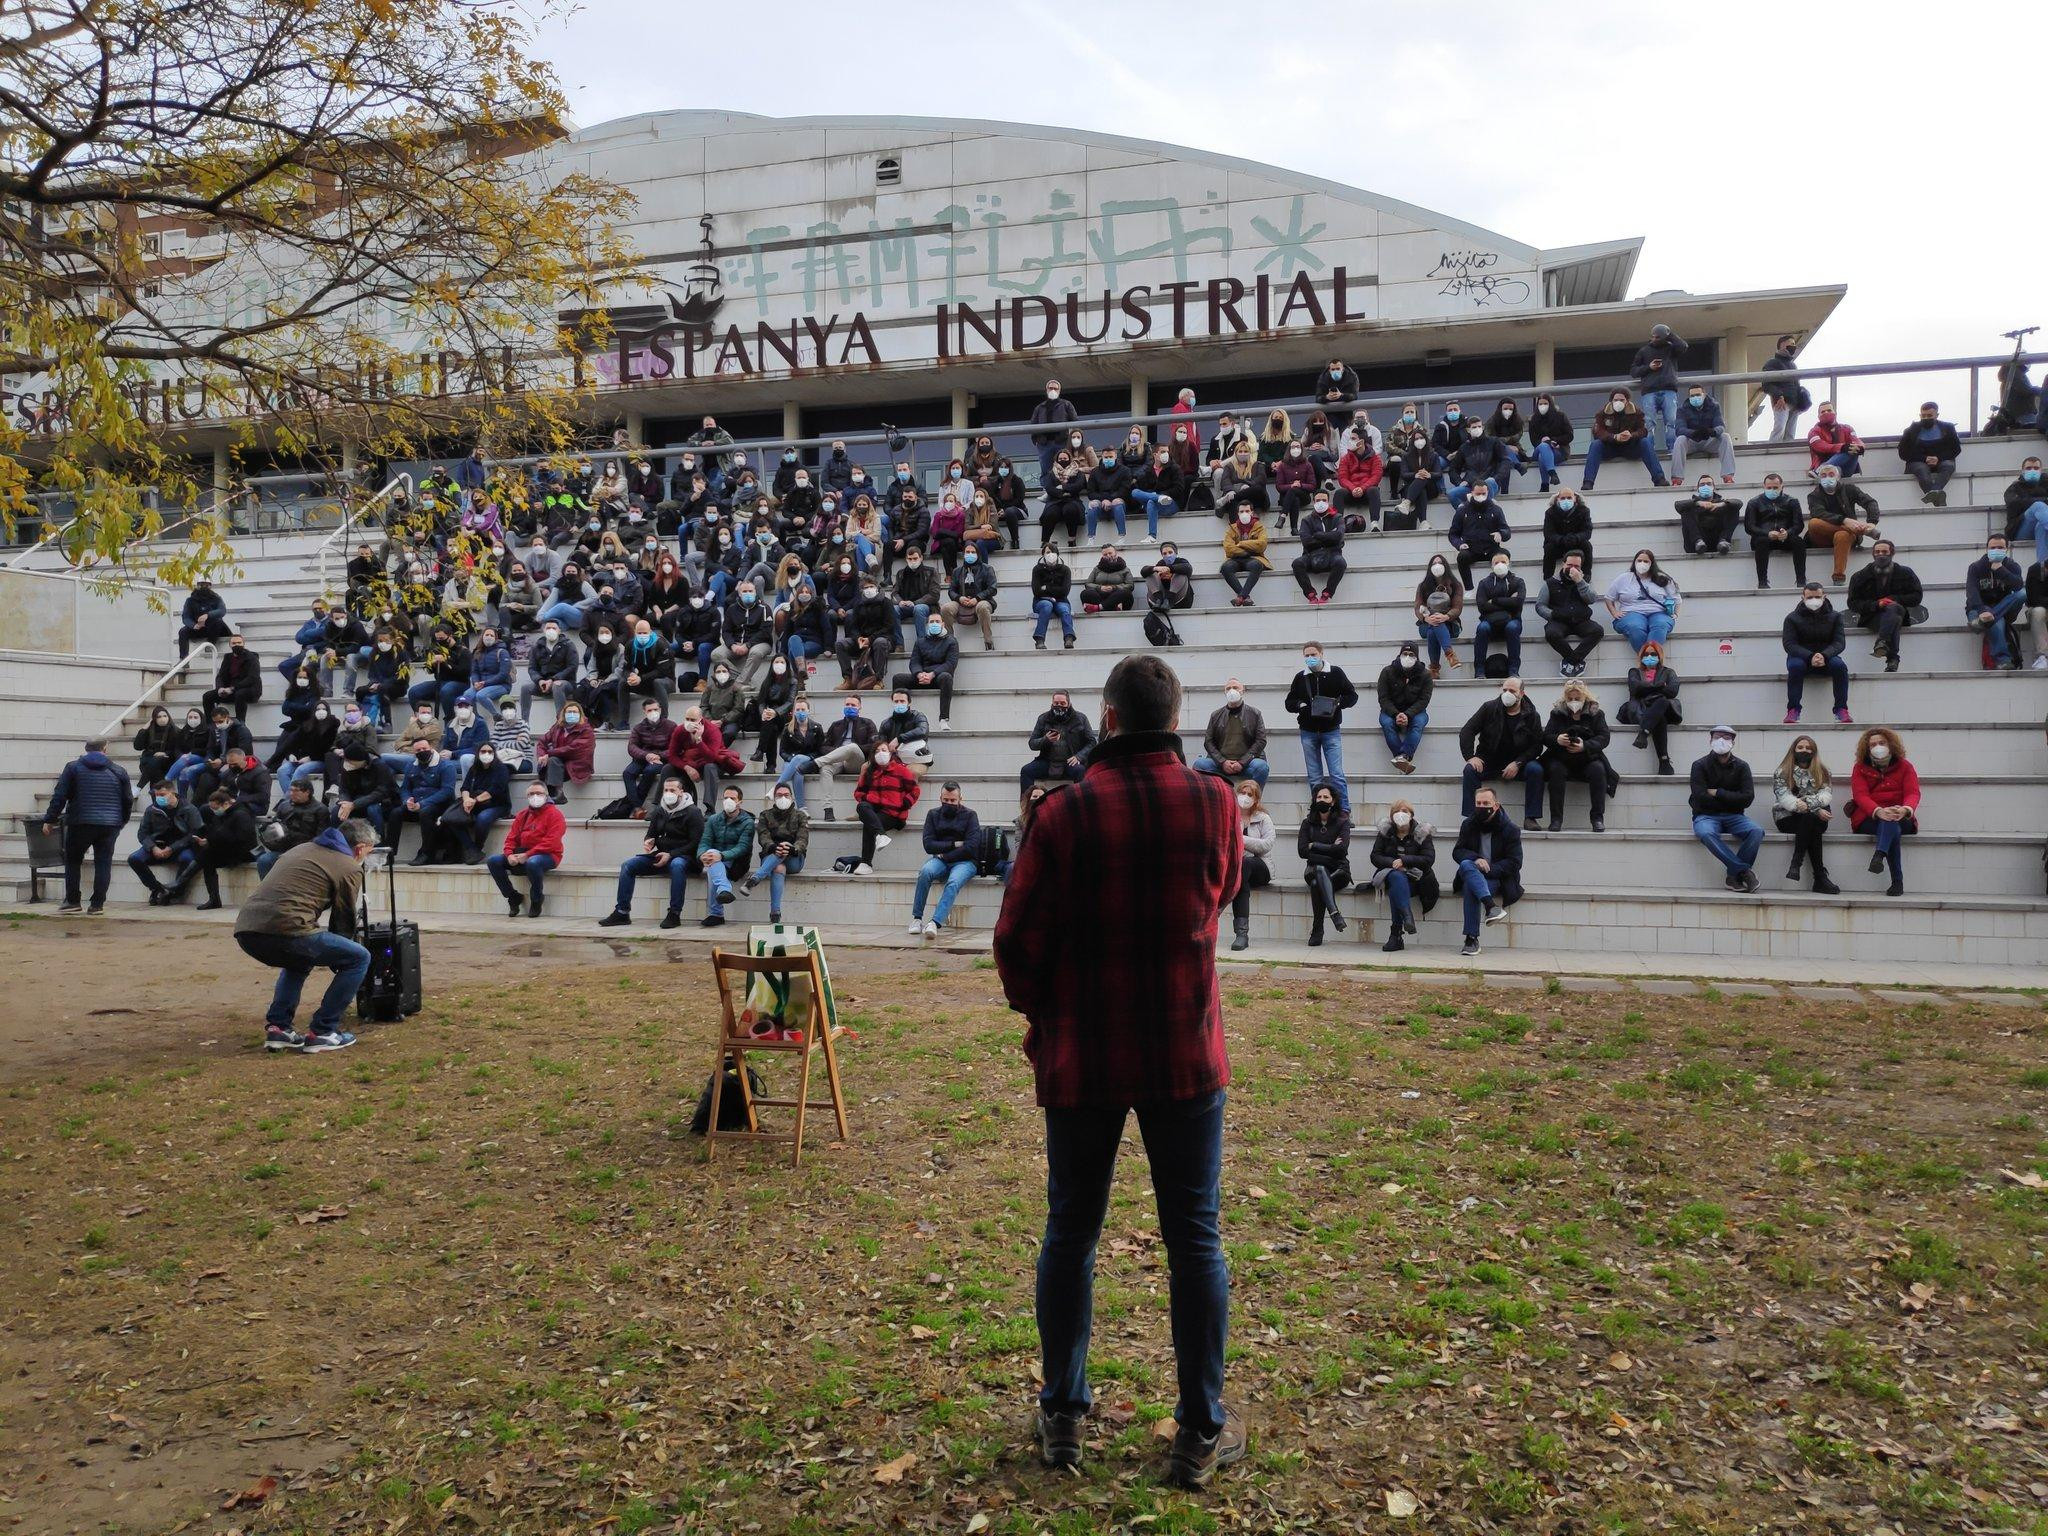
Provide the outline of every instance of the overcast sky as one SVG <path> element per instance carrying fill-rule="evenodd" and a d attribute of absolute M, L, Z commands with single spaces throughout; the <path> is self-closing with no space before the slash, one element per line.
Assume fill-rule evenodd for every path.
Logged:
<path fill-rule="evenodd" d="M 2048 5 L 2005 3 L 1803 5 L 1739 0 L 1660 6 L 1515 4 L 1298 6 L 1013 1 L 999 8 L 908 0 L 882 7 L 781 0 L 771 8 L 590 0 L 571 19 L 542 28 L 537 45 L 557 66 L 579 126 L 650 110 L 708 107 L 768 115 L 879 114 L 1002 119 L 1112 132 L 1229 154 L 1361 187 L 1544 246 L 1645 235 L 1631 297 L 1670 287 L 1700 293 L 1842 281 L 1849 293 L 1806 357 L 1815 362 L 1855 362 L 2000 353 L 2002 330 L 2041 322 L 2034 346 L 2048 351 L 2048 197 L 2042 196 Z M 1930 389 L 1959 420 L 1968 404 L 1955 382 L 1844 385 L 1844 417 L 1867 431 L 1893 430 Z"/>

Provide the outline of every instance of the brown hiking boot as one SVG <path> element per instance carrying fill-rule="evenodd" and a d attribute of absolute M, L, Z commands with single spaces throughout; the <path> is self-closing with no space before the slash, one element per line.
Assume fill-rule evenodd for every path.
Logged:
<path fill-rule="evenodd" d="M 1245 1459 L 1248 1448 L 1248 1436 L 1244 1423 L 1235 1409 L 1226 1407 L 1221 1431 L 1213 1437 L 1200 1436 L 1183 1425 L 1177 1432 L 1170 1453 L 1169 1480 L 1183 1489 L 1198 1490 L 1206 1488 L 1217 1470 Z"/>

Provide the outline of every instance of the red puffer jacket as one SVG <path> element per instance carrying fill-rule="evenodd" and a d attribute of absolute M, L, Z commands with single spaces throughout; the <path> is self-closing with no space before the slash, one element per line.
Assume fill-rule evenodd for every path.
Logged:
<path fill-rule="evenodd" d="M 855 791 L 855 801 L 872 805 L 886 819 L 897 825 L 907 824 L 909 812 L 919 798 L 922 787 L 918 777 L 900 761 L 892 759 L 886 766 L 872 762 L 864 769 Z"/>

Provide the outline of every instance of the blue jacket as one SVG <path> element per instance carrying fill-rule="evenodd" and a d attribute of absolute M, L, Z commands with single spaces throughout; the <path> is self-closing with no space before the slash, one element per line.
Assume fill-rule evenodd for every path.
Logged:
<path fill-rule="evenodd" d="M 454 799 L 458 782 L 458 765 L 444 756 L 437 762 L 427 766 L 419 757 L 406 767 L 401 782 L 401 803 L 406 800 L 418 800 L 422 812 L 430 813 L 445 809 Z"/>
<path fill-rule="evenodd" d="M 186 599 L 182 609 L 183 622 L 189 627 L 195 625 L 202 615 L 225 616 L 226 604 L 218 593 L 210 589 L 203 592 L 196 589 Z"/>
<path fill-rule="evenodd" d="M 925 853 L 948 863 L 972 862 L 975 858 L 981 831 L 978 815 L 966 805 L 955 807 L 942 803 L 926 813 L 922 830 L 922 842 Z"/>
<path fill-rule="evenodd" d="M 1679 435 L 1695 440 L 1709 440 L 1725 430 L 1724 419 L 1720 406 L 1709 393 L 1697 408 L 1687 400 L 1681 400 L 1677 413 L 1677 430 Z"/>
<path fill-rule="evenodd" d="M 479 649 L 473 654 L 470 673 L 470 685 L 472 689 L 489 686 L 510 687 L 514 681 L 510 652 L 502 643 Z"/>
<path fill-rule="evenodd" d="M 48 825 L 66 821 L 76 827 L 119 827 L 127 824 L 133 805 L 133 792 L 128 772 L 102 752 L 87 752 L 63 769 L 43 819 Z"/>
<path fill-rule="evenodd" d="M 458 733 L 452 722 L 445 728 L 441 749 L 444 754 L 473 754 L 491 741 L 491 729 L 489 723 L 482 715 L 475 716 L 467 728 Z"/>

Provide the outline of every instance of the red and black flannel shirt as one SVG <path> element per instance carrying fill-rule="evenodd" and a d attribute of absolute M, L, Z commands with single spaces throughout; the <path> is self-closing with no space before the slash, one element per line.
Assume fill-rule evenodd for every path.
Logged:
<path fill-rule="evenodd" d="M 1045 1108 L 1124 1107 L 1201 1097 L 1229 1083 L 1215 959 L 1218 914 L 1233 896 L 1241 871 L 1241 839 L 1231 785 L 1183 765 L 1179 736 L 1164 732 L 1114 736 L 1097 747 L 1079 784 L 1042 802 L 1012 868 L 993 944 L 1010 1007 L 1030 1020 L 1024 1047 L 1035 1068 L 1038 1104 Z"/>

